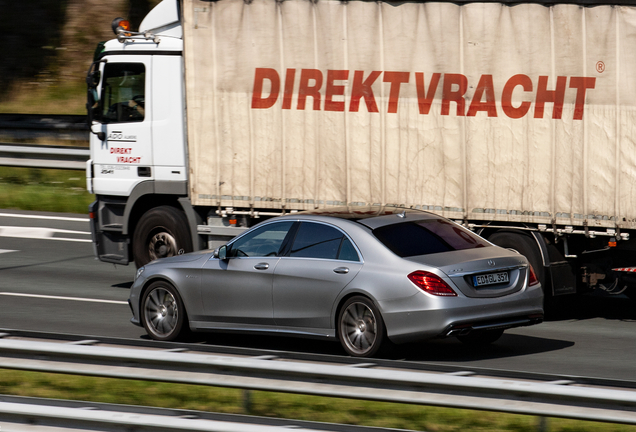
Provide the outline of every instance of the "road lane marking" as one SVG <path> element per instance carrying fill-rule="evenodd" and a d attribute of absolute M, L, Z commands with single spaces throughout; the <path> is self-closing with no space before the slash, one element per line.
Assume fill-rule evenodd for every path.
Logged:
<path fill-rule="evenodd" d="M 92 302 L 100 303 L 119 304 L 128 305 L 128 301 L 119 301 L 113 300 L 95 299 L 85 298 L 69 297 L 57 296 L 41 295 L 21 293 L 1 292 L 0 291 L 0 295 L 9 296 L 21 297 L 36 298 L 44 299 L 65 300 L 69 301 Z"/>
<path fill-rule="evenodd" d="M 67 234 L 90 235 L 90 232 L 68 230 L 39 227 L 24 227 L 0 226 L 0 237 L 24 238 L 29 239 L 41 239 L 76 242 L 92 242 L 91 239 L 70 238 L 58 237 L 53 236 L 57 233 Z"/>
<path fill-rule="evenodd" d="M 0 213 L 0 217 L 9 217 L 29 219 L 37 219 L 50 220 L 67 221 L 84 222 L 88 222 L 91 220 L 88 218 L 82 218 L 62 217 L 54 216 L 34 215 L 18 214 L 14 214 Z"/>
<path fill-rule="evenodd" d="M 4 253 L 19 252 L 16 250 L 10 250 L 0 249 L 0 254 Z"/>

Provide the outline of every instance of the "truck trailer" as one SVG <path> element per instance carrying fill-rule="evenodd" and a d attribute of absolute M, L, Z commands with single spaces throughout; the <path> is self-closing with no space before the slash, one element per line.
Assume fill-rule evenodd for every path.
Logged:
<path fill-rule="evenodd" d="M 97 198 L 89 208 L 96 255 L 104 262 L 141 265 L 158 258 L 218 246 L 263 219 L 296 211 L 347 206 L 354 211 L 376 206 L 414 208 L 433 212 L 463 225 L 498 245 L 516 250 L 530 259 L 548 298 L 595 291 L 636 296 L 636 113 L 636 6 L 614 0 L 513 2 L 314 0 L 163 0 L 145 18 L 136 32 L 121 18 L 112 23 L 117 38 L 99 45 L 87 76 L 91 158 L 87 164 L 87 187 Z"/>

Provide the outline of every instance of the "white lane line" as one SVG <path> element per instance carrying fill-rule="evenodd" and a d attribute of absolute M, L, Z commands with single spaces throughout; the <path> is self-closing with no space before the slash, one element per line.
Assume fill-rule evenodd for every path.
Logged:
<path fill-rule="evenodd" d="M 92 239 L 83 239 L 71 238 L 55 237 L 55 233 L 67 234 L 90 235 L 90 232 L 77 231 L 39 227 L 24 227 L 0 226 L 0 237 L 24 238 L 29 239 L 41 239 L 76 242 L 92 242 Z"/>
<path fill-rule="evenodd" d="M 10 250 L 0 249 L 0 254 L 4 253 L 19 252 L 16 250 Z"/>
<path fill-rule="evenodd" d="M 7 296 L 23 297 L 34 298 L 46 299 L 65 300 L 70 301 L 91 302 L 102 303 L 117 304 L 121 304 L 126 305 L 129 303 L 126 301 L 106 300 L 102 299 L 93 299 L 85 298 L 69 297 L 57 296 L 41 295 L 21 293 L 1 292 L 0 291 L 0 295 Z"/>
<path fill-rule="evenodd" d="M 29 219 L 37 219 L 50 220 L 67 221 L 84 222 L 88 222 L 91 220 L 88 218 L 80 218 L 62 217 L 54 216 L 34 215 L 18 214 L 14 214 L 0 213 L 0 217 L 9 217 Z"/>

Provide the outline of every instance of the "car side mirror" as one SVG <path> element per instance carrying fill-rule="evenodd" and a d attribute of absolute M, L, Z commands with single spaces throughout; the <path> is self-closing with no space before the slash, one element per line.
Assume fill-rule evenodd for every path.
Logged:
<path fill-rule="evenodd" d="M 215 253 L 215 257 L 223 261 L 227 259 L 227 247 L 228 246 L 224 245 L 220 247 L 219 247 Z"/>

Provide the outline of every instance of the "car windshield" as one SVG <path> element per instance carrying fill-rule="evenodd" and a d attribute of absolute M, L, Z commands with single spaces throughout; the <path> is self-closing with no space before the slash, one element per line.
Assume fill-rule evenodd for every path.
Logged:
<path fill-rule="evenodd" d="M 410 222 L 405 222 L 383 226 L 372 231 L 376 238 L 397 255 L 401 257 L 408 257 L 453 251 L 491 246 L 486 240 L 456 224 L 442 219 L 429 219 Z"/>

